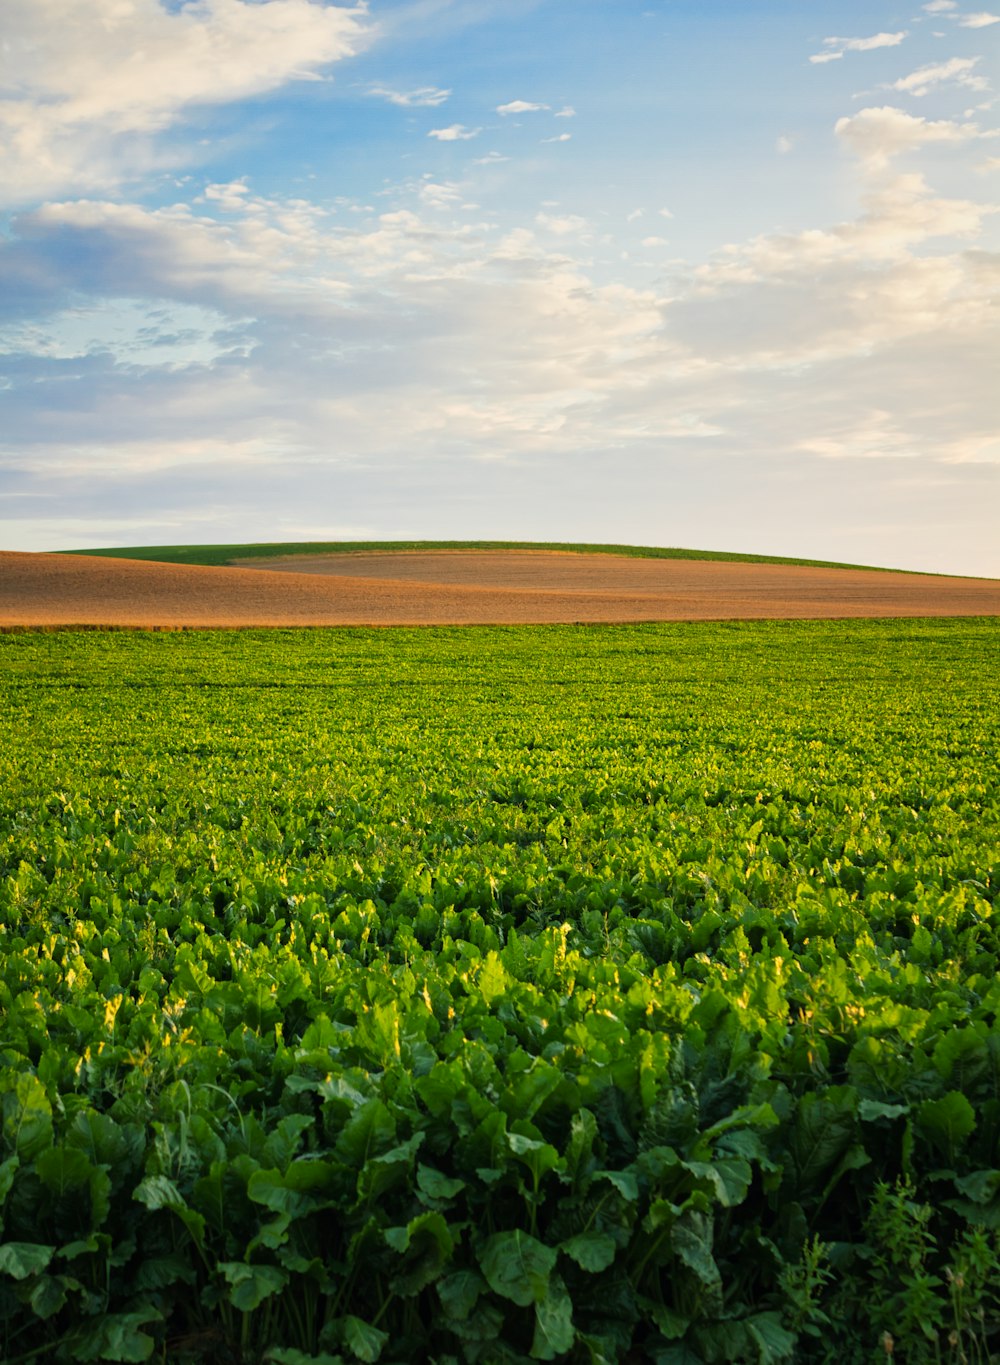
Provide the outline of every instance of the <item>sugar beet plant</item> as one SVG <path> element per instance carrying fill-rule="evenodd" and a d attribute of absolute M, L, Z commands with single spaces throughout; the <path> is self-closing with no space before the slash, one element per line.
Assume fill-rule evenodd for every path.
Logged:
<path fill-rule="evenodd" d="M 1000 1050 L 997 907 L 1000 884 L 1000 654 L 992 621 L 379 632 L 10 635 L 0 638 L 0 1111 L 0 1357 L 7 1362 L 143 1361 L 294 1365 L 501 1362 L 976 1361 L 1000 1359 Z"/>

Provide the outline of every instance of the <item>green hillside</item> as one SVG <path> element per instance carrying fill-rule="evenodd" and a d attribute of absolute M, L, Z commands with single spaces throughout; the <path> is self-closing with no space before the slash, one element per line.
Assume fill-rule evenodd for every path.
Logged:
<path fill-rule="evenodd" d="M 606 554 L 628 557 L 780 564 L 835 568 L 892 570 L 881 567 L 800 558 L 670 547 L 518 541 L 457 541 L 403 540 L 399 541 L 335 541 L 256 543 L 243 544 L 110 547 L 63 551 L 68 553 L 160 562 L 210 566 L 228 565 L 238 560 L 299 555 L 420 550 L 546 550 L 579 553 Z"/>

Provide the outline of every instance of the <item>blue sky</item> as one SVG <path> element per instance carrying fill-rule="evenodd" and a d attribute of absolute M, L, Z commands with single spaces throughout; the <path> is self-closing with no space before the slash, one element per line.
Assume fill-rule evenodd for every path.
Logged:
<path fill-rule="evenodd" d="M 0 85 L 0 545 L 17 549 L 307 538 L 506 538 L 620 541 L 756 551 L 1000 576 L 1000 441 L 996 392 L 1000 143 L 996 91 L 1000 13 L 955 0 L 909 5 L 791 0 L 371 0 L 367 7 L 289 0 L 5 0 Z"/>

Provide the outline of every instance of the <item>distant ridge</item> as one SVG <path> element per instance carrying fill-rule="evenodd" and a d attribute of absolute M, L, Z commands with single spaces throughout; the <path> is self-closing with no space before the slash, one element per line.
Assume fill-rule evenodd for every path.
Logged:
<path fill-rule="evenodd" d="M 229 566 L 236 561 L 304 555 L 402 551 L 491 550 L 515 550 L 602 554 L 639 558 L 734 562 L 889 572 L 914 572 L 883 567 L 822 560 L 746 553 L 629 545 L 518 541 L 458 541 L 402 540 L 398 541 L 357 541 L 260 543 L 217 545 L 187 545 L 120 547 L 67 550 L 58 553 L 203 566 Z"/>
<path fill-rule="evenodd" d="M 416 551 L 248 558 L 243 565 L 207 565 L 105 556 L 0 551 L 0 629 L 103 626 L 160 629 L 321 626 L 500 626 L 702 621 L 817 620 L 914 617 L 1000 617 L 1000 581 L 784 564 L 605 554 L 420 549 Z"/>

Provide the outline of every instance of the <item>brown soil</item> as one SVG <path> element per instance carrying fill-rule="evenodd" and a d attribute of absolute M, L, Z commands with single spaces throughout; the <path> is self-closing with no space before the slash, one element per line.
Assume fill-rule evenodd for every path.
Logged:
<path fill-rule="evenodd" d="M 1000 580 L 966 579 L 871 571 L 709 561 L 634 559 L 604 555 L 510 551 L 426 552 L 336 555 L 253 562 L 253 567 L 194 567 L 96 557 L 0 552 L 0 628 L 33 626 L 222 627 L 331 625 L 472 624 L 1000 615 Z"/>

